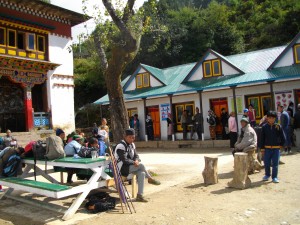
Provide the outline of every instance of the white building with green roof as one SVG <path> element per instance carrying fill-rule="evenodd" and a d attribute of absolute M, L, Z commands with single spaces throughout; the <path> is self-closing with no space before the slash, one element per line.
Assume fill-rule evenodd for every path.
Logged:
<path fill-rule="evenodd" d="M 161 69 L 142 64 L 140 64 L 133 74 L 122 81 L 125 101 L 129 116 L 138 114 L 140 122 L 140 139 L 144 140 L 145 134 L 145 118 L 147 113 L 151 113 L 152 118 L 154 121 L 154 135 L 157 140 L 167 140 L 167 127 L 166 116 L 168 112 L 172 114 L 174 125 L 174 131 L 176 139 L 182 139 L 182 130 L 180 120 L 183 110 L 188 110 L 190 114 L 195 114 L 195 107 L 199 107 L 204 117 L 204 139 L 210 139 L 207 120 L 206 119 L 209 109 L 213 109 L 219 118 L 222 110 L 220 109 L 225 108 L 228 112 L 237 111 L 237 121 L 241 119 L 244 109 L 251 103 L 254 107 L 256 111 L 256 118 L 257 122 L 270 110 L 275 109 L 277 104 L 283 104 L 286 109 L 291 101 L 297 105 L 300 101 L 300 33 L 287 45 L 227 56 L 224 56 L 210 49 L 202 56 L 198 62 Z M 102 105 L 109 104 L 108 96 L 107 95 L 93 103 Z M 220 124 L 216 128 L 218 135 L 223 130 Z"/>

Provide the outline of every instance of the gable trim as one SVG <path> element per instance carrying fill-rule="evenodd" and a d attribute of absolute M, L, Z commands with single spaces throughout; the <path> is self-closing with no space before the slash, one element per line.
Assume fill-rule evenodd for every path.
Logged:
<path fill-rule="evenodd" d="M 192 70 L 190 72 L 183 81 L 182 83 L 188 82 L 191 77 L 205 60 L 209 54 L 213 54 L 215 56 L 221 60 L 219 61 L 223 61 L 236 70 L 241 74 L 245 74 L 245 72 L 240 69 L 236 66 L 227 60 L 225 57 L 211 49 L 208 49 L 203 56 L 196 64 Z"/>
<path fill-rule="evenodd" d="M 293 39 L 289 44 L 279 55 L 274 61 L 268 68 L 267 71 L 268 69 L 268 71 L 273 69 L 282 57 L 284 57 L 284 56 L 290 48 L 294 48 L 293 47 L 296 42 L 300 37 L 300 31 Z M 293 56 L 294 58 L 294 53 Z"/>

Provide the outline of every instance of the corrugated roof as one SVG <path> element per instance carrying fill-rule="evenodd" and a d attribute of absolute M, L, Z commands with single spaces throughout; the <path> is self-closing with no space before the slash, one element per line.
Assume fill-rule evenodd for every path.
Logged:
<path fill-rule="evenodd" d="M 184 80 L 197 64 L 198 63 L 193 63 L 161 69 L 142 64 L 140 65 L 143 67 L 165 84 L 165 86 L 163 86 L 152 88 L 139 89 L 128 92 L 124 92 L 124 96 L 126 100 L 138 99 L 157 96 L 164 96 L 170 94 L 188 92 L 200 90 L 213 89 L 232 86 L 270 81 L 271 80 L 277 80 L 295 78 L 300 78 L 300 65 L 288 66 L 289 67 L 276 68 L 270 71 L 267 70 L 268 68 L 287 46 L 280 46 L 256 51 L 233 55 L 224 57 L 218 53 L 217 54 L 245 73 L 246 74 L 240 74 L 206 78 L 196 81 L 192 81 L 183 83 Z M 106 104 L 109 102 L 107 96 L 105 96 L 94 103 L 98 104 Z M 129 76 L 122 83 L 123 86 L 129 80 Z"/>

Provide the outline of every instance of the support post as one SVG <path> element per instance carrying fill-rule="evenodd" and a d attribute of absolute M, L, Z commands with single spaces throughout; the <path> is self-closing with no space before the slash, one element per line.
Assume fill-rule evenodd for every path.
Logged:
<path fill-rule="evenodd" d="M 200 104 L 200 109 L 202 117 L 202 123 L 201 128 L 202 132 L 202 136 L 201 138 L 203 142 L 204 140 L 204 127 L 203 112 L 203 107 L 202 94 L 203 90 L 200 90 L 198 91 Z"/>
<path fill-rule="evenodd" d="M 273 86 L 274 80 L 270 81 L 267 82 L 270 84 L 271 99 L 271 109 L 273 110 L 277 110 L 275 109 L 274 98 L 274 93 Z"/>
<path fill-rule="evenodd" d="M 142 98 L 143 102 L 144 116 L 144 120 L 146 120 L 147 116 L 146 102 L 146 98 Z M 147 131 L 146 124 L 145 122 L 144 125 L 145 123 L 144 127 L 145 141 L 148 141 Z"/>
<path fill-rule="evenodd" d="M 167 96 L 169 96 L 170 106 L 170 113 L 172 117 L 172 127 L 173 125 L 172 134 L 172 141 L 175 141 L 174 124 L 173 118 L 174 118 L 173 112 L 173 108 L 172 104 L 173 106 L 172 97 L 174 95 L 170 94 Z"/>
<path fill-rule="evenodd" d="M 236 115 L 235 118 L 237 126 L 237 131 L 239 131 L 239 126 L 238 119 L 237 114 L 238 116 L 237 112 L 237 108 L 236 95 L 236 86 L 231 86 L 230 88 L 232 89 L 233 93 L 234 106 L 234 110 Z"/>
<path fill-rule="evenodd" d="M 33 115 L 32 100 L 32 96 L 31 87 L 25 87 L 24 90 L 24 98 L 25 118 L 26 130 L 29 131 L 33 130 L 34 126 Z"/>

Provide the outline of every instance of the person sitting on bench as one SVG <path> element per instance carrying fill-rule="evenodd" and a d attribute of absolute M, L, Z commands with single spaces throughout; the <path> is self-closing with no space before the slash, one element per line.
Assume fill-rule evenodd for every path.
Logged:
<path fill-rule="evenodd" d="M 126 177 L 130 174 L 136 174 L 138 183 L 138 192 L 136 200 L 142 202 L 149 202 L 143 195 L 144 189 L 144 183 L 145 177 L 148 178 L 148 183 L 156 185 L 160 185 L 160 182 L 152 178 L 152 177 L 142 163 L 136 150 L 135 144 L 133 143 L 135 139 L 135 130 L 131 128 L 126 130 L 125 133 L 124 139 L 116 146 L 114 154 L 119 168 L 122 176 Z"/>

